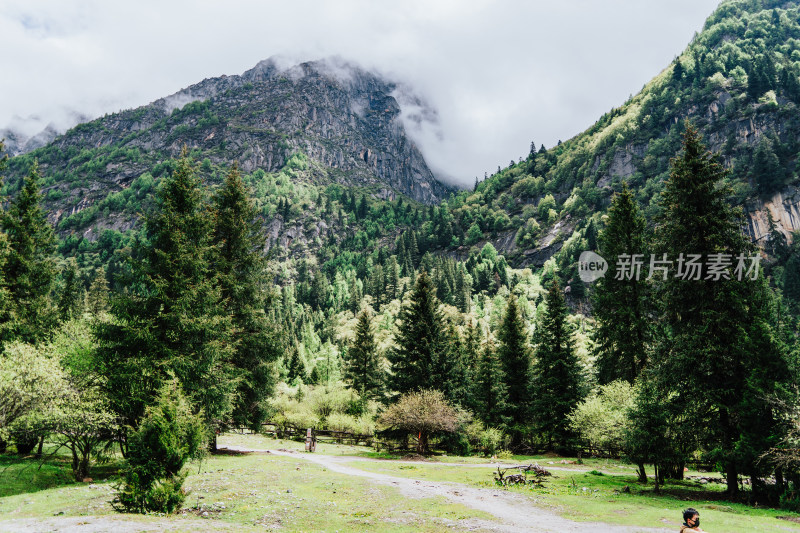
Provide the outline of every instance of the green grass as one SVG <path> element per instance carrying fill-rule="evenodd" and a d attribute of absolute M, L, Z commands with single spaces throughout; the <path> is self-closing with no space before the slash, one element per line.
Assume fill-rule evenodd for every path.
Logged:
<path fill-rule="evenodd" d="M 385 531 L 389 532 L 461 530 L 460 521 L 466 519 L 492 519 L 489 515 L 449 502 L 443 498 L 410 499 L 401 497 L 396 488 L 375 484 L 368 480 L 334 473 L 320 466 L 297 459 L 265 454 L 239 455 L 214 455 L 199 464 L 191 465 L 185 487 L 189 492 L 183 513 L 173 517 L 122 515 L 115 512 L 110 504 L 114 494 L 114 476 L 98 476 L 95 483 L 76 483 L 70 479 L 68 457 L 62 455 L 46 462 L 41 474 L 34 473 L 38 463 L 7 454 L 0 459 L 11 466 L 0 478 L 0 531 L 4 520 L 34 519 L 48 520 L 47 524 L 57 524 L 58 517 L 94 516 L 116 521 L 120 520 L 159 524 L 166 520 L 179 530 L 194 531 L 222 528 L 234 531 L 245 531 L 276 527 L 283 531 L 313 531 L 328 532 Z M 110 472 L 114 469 L 108 464 L 105 471 Z"/>
<path fill-rule="evenodd" d="M 286 457 L 267 454 L 215 455 L 198 464 L 191 465 L 185 487 L 190 491 L 183 510 L 177 517 L 120 515 L 111 508 L 119 458 L 93 468 L 94 483 L 76 483 L 70 478 L 69 457 L 62 453 L 41 462 L 6 454 L 0 456 L 0 531 L 6 519 L 36 519 L 41 529 L 57 526 L 60 520 L 91 515 L 107 522 L 107 530 L 123 521 L 170 527 L 180 531 L 253 531 L 274 528 L 284 531 L 384 531 L 388 532 L 466 530 L 465 519 L 494 520 L 487 515 L 441 498 L 410 499 L 402 496 L 395 488 L 367 479 L 339 474 L 298 457 Z M 701 485 L 695 481 L 669 482 L 661 495 L 654 494 L 652 485 L 637 484 L 634 466 L 611 460 L 585 460 L 583 465 L 561 463 L 561 458 L 545 456 L 517 456 L 508 462 L 518 464 L 534 462 L 554 469 L 542 487 L 514 487 L 507 489 L 531 498 L 532 502 L 576 521 L 597 521 L 630 526 L 678 528 L 681 509 L 692 505 L 701 511 L 704 529 L 711 532 L 800 531 L 800 524 L 775 518 L 779 516 L 797 516 L 785 511 L 750 507 L 725 501 L 722 484 Z M 392 461 L 368 448 L 320 443 L 316 453 L 354 457 L 347 464 L 358 469 L 420 480 L 453 482 L 494 489 L 493 468 L 468 466 L 489 463 L 488 458 L 441 456 L 429 461 Z M 303 450 L 302 442 L 272 439 L 261 436 L 231 434 L 220 436 L 220 446 L 233 445 L 259 449 Z M 555 470 L 555 466 L 572 470 Z"/>
<path fill-rule="evenodd" d="M 800 524 L 777 519 L 778 516 L 798 516 L 786 511 L 753 507 L 724 501 L 724 486 L 720 484 L 701 485 L 697 482 L 688 480 L 667 483 L 660 495 L 653 492 L 653 485 L 638 485 L 635 474 L 598 475 L 594 472 L 554 471 L 541 487 L 513 487 L 506 489 L 529 496 L 538 504 L 557 509 L 562 516 L 579 521 L 597 521 L 615 524 L 645 527 L 679 527 L 682 509 L 691 506 L 701 511 L 703 527 L 706 531 L 734 532 L 767 531 L 800 531 Z M 350 466 L 379 473 L 424 480 L 453 482 L 488 488 L 497 488 L 493 478 L 494 470 L 487 468 L 463 468 L 421 462 L 413 465 L 370 461 L 353 461 Z M 623 492 L 626 486 L 631 493 Z"/>
<path fill-rule="evenodd" d="M 54 444 L 45 447 L 42 459 L 23 458 L 13 453 L 0 454 L 0 498 L 17 494 L 30 493 L 68 485 L 81 485 L 73 479 L 70 465 L 71 459 L 64 449 L 56 451 Z M 94 480 L 105 480 L 116 473 L 120 464 L 119 459 L 115 458 L 110 461 L 94 465 L 91 475 Z"/>

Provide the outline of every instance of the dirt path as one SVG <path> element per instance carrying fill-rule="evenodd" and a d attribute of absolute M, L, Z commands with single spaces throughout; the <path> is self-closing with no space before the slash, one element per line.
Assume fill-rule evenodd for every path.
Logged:
<path fill-rule="evenodd" d="M 528 463 L 503 463 L 499 462 L 489 463 L 461 463 L 430 461 L 414 460 L 381 459 L 353 456 L 327 456 L 334 460 L 344 462 L 369 462 L 398 464 L 409 465 L 420 465 L 456 467 L 469 468 L 489 468 L 494 469 L 499 468 L 506 468 Z M 558 466 L 547 464 L 539 464 L 548 470 L 572 472 L 576 473 L 594 471 L 595 469 L 584 467 L 570 467 Z M 599 470 L 608 475 L 622 475 L 618 472 L 615 472 Z"/>
<path fill-rule="evenodd" d="M 403 496 L 415 498 L 437 497 L 441 496 L 470 508 L 488 513 L 500 519 L 501 523 L 493 525 L 493 530 L 506 532 L 579 532 L 596 533 L 612 531 L 629 532 L 672 532 L 672 529 L 631 527 L 600 523 L 578 522 L 566 519 L 545 508 L 535 506 L 528 498 L 523 495 L 501 490 L 475 488 L 461 484 L 446 482 L 434 482 L 394 476 L 365 471 L 345 464 L 353 459 L 358 460 L 362 458 L 350 458 L 288 451 L 262 450 L 231 446 L 226 449 L 245 452 L 263 452 L 316 463 L 332 471 L 347 475 L 368 478 L 382 484 L 397 487 Z M 474 465 L 483 467 L 495 465 Z"/>

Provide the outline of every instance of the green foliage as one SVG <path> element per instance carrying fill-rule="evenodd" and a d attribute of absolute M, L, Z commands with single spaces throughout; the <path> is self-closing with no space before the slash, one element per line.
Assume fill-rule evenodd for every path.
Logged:
<path fill-rule="evenodd" d="M 46 356 L 32 346 L 17 341 L 5 344 L 0 355 L 0 441 L 7 441 L 15 424 L 30 425 L 25 422 L 31 417 L 41 416 L 52 411 L 66 393 L 67 389 L 62 370 L 57 359 Z"/>
<path fill-rule="evenodd" d="M 632 385 L 625 381 L 619 380 L 603 385 L 598 392 L 583 400 L 569 416 L 572 428 L 578 435 L 594 449 L 607 451 L 613 454 L 623 450 L 625 433 L 629 426 L 628 413 L 633 408 L 635 396 Z"/>
<path fill-rule="evenodd" d="M 568 416 L 582 399 L 583 393 L 582 369 L 576 355 L 572 330 L 567 320 L 567 311 L 562 290 L 555 279 L 546 295 L 546 307 L 536 331 L 535 340 L 536 349 L 533 368 L 532 412 L 535 418 L 534 425 L 549 449 L 567 449 L 574 444 L 574 433 L 570 427 Z"/>
<path fill-rule="evenodd" d="M 423 389 L 418 391 L 406 393 L 380 415 L 378 422 L 384 428 L 403 431 L 417 436 L 417 451 L 421 454 L 429 454 L 429 439 L 432 434 L 442 434 L 453 433 L 459 428 L 459 413 L 446 400 L 442 391 Z"/>
<path fill-rule="evenodd" d="M 738 493 L 737 475 L 742 469 L 751 474 L 756 467 L 752 457 L 765 450 L 775 423 L 765 401 L 786 371 L 786 363 L 781 355 L 770 326 L 772 309 L 763 281 L 737 280 L 732 270 L 730 279 L 679 279 L 672 267 L 666 280 L 659 282 L 657 299 L 663 332 L 653 353 L 659 386 L 676 392 L 671 396 L 661 391 L 661 397 L 669 397 L 675 413 L 682 415 L 671 417 L 690 419 L 702 430 L 697 435 L 726 472 L 729 493 Z M 728 203 L 726 189 L 720 185 L 726 172 L 703 144 L 697 131 L 689 125 L 684 138 L 684 148 L 679 157 L 674 160 L 670 178 L 662 196 L 662 211 L 656 226 L 657 251 L 677 258 L 679 253 L 694 253 L 706 258 L 715 253 L 729 254 L 734 262 L 739 254 L 750 257 L 754 250 L 740 230 L 742 223 L 742 212 Z"/>
<path fill-rule="evenodd" d="M 118 489 L 115 506 L 118 510 L 142 513 L 149 512 L 172 513 L 179 509 L 186 495 L 181 486 L 186 476 L 182 470 L 187 461 L 201 458 L 204 452 L 206 435 L 202 419 L 195 415 L 177 380 L 173 379 L 162 386 L 152 405 L 148 407 L 138 429 L 130 435 L 123 483 Z"/>
<path fill-rule="evenodd" d="M 4 336 L 5 340 L 16 339 L 32 343 L 44 340 L 55 324 L 57 312 L 49 297 L 56 273 L 54 256 L 55 240 L 53 229 L 47 221 L 41 203 L 39 166 L 34 162 L 18 194 L 10 203 L 7 209 L 0 214 L 0 224 L 7 237 L 7 254 L 1 262 L 3 287 L 8 295 L 8 318 L 3 321 Z"/>
<path fill-rule="evenodd" d="M 359 314 L 354 340 L 347 352 L 344 376 L 354 390 L 358 391 L 361 397 L 367 399 L 377 399 L 382 395 L 383 385 L 383 372 L 381 368 L 374 336 L 369 315 L 366 309 Z"/>
<path fill-rule="evenodd" d="M 505 415 L 510 426 L 521 426 L 529 421 L 530 403 L 531 361 L 527 340 L 527 335 L 518 305 L 517 299 L 512 293 L 508 299 L 505 314 L 497 334 L 498 340 L 497 356 L 502 369 L 502 377 L 507 389 Z"/>
<path fill-rule="evenodd" d="M 409 300 L 403 307 L 398 317 L 400 322 L 395 339 L 396 347 L 389 352 L 389 359 L 392 364 L 391 387 L 395 392 L 403 394 L 422 389 L 435 389 L 441 391 L 450 389 L 453 363 L 448 345 L 447 328 L 429 275 L 423 271 L 418 277 Z"/>
<path fill-rule="evenodd" d="M 633 383 L 646 363 L 647 356 L 646 351 L 652 338 L 652 328 L 648 317 L 649 311 L 648 284 L 644 278 L 629 272 L 617 279 L 613 272 L 623 254 L 630 258 L 638 254 L 643 259 L 649 256 L 646 235 L 646 223 L 628 187 L 624 185 L 622 191 L 613 197 L 605 227 L 599 236 L 599 254 L 609 263 L 609 272 L 597 282 L 593 297 L 594 315 L 597 323 L 592 335 L 595 342 L 596 363 L 598 382 L 604 384 L 620 379 Z"/>
<path fill-rule="evenodd" d="M 508 392 L 505 377 L 505 373 L 493 347 L 487 342 L 484 346 L 477 364 L 473 388 L 474 403 L 476 412 L 485 423 L 492 426 L 500 426 L 505 420 L 504 416 L 508 410 Z"/>
<path fill-rule="evenodd" d="M 138 242 L 128 270 L 127 290 L 116 294 L 112 301 L 113 318 L 97 324 L 96 331 L 99 340 L 98 368 L 106 380 L 106 391 L 116 412 L 134 429 L 164 381 L 174 374 L 197 410 L 201 410 L 207 422 L 215 427 L 225 422 L 233 408 L 238 379 L 228 363 L 234 356 L 237 345 L 232 333 L 231 318 L 221 300 L 221 291 L 212 265 L 213 255 L 211 219 L 208 215 L 199 181 L 188 158 L 184 153 L 174 174 L 163 182 L 159 190 L 157 206 L 146 218 L 146 238 Z"/>
<path fill-rule="evenodd" d="M 235 425 L 258 429 L 267 416 L 267 400 L 271 395 L 275 380 L 274 364 L 283 350 L 276 326 L 269 320 L 264 311 L 267 282 L 266 277 L 266 264 L 263 252 L 266 241 L 256 209 L 249 193 L 235 165 L 214 199 L 215 215 L 212 241 L 217 243 L 212 262 L 219 286 L 223 309 L 231 316 L 233 331 L 232 339 L 236 346 L 231 362 L 239 383 L 231 417 Z"/>

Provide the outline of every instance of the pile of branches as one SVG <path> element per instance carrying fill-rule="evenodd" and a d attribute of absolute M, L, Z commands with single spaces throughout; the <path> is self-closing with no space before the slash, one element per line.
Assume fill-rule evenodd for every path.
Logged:
<path fill-rule="evenodd" d="M 542 485 L 546 476 L 552 476 L 550 472 L 537 464 L 530 464 L 528 465 L 517 465 L 504 468 L 498 467 L 494 476 L 496 484 L 501 486 L 518 485 Z M 507 471 L 516 471 L 516 473 L 506 475 Z"/>

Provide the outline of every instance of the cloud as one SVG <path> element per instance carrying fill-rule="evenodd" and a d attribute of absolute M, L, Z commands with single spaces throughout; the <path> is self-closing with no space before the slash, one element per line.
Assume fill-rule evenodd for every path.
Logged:
<path fill-rule="evenodd" d="M 434 171 L 466 185 L 475 177 L 526 154 L 531 141 L 549 146 L 577 134 L 652 78 L 682 50 L 717 4 L 716 0 L 634 0 L 504 1 L 370 2 L 366 0 L 263 2 L 232 0 L 227 3 L 141 0 L 136 2 L 13 0 L 0 4 L 0 49 L 4 53 L 0 82 L 0 127 L 36 116 L 35 125 L 69 123 L 69 112 L 95 116 L 145 104 L 209 77 L 241 73 L 269 56 L 283 55 L 286 64 L 336 55 L 401 80 L 435 111 L 436 122 L 408 123 Z M 419 103 L 406 98 L 403 118 L 431 116 Z"/>

